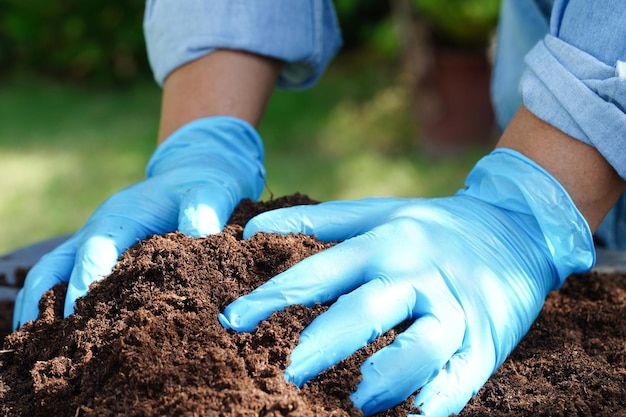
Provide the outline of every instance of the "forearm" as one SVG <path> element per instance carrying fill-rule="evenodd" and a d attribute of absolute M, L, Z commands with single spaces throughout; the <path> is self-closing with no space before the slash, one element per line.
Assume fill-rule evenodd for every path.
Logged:
<path fill-rule="evenodd" d="M 171 73 L 165 81 L 163 89 L 162 104 L 158 140 L 160 144 L 175 130 L 192 121 L 200 118 L 220 115 L 237 117 L 256 127 L 260 121 L 277 79 L 281 66 L 280 61 L 244 52 L 231 50 L 219 50 L 180 67 Z"/>
<path fill-rule="evenodd" d="M 596 149 L 569 136 L 538 118 L 522 106 L 504 132 L 497 146 L 509 148 L 516 150 L 531 158 L 556 178 L 568 192 L 570 196 L 587 221 L 592 231 L 596 230 L 598 226 L 620 195 L 626 188 L 626 183 Z"/>

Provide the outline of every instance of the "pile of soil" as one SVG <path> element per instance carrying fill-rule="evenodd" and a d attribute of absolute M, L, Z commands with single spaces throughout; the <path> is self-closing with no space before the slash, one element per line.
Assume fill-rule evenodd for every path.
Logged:
<path fill-rule="evenodd" d="M 283 380 L 283 371 L 301 330 L 328 307 L 293 306 L 274 314 L 251 333 L 237 333 L 223 329 L 216 316 L 227 304 L 304 258 L 331 246 L 307 236 L 259 234 L 245 241 L 241 235 L 244 222 L 260 212 L 279 207 L 313 203 L 306 196 L 296 195 L 261 203 L 242 202 L 223 233 L 205 238 L 190 238 L 178 233 L 154 236 L 136 244 L 125 253 L 110 276 L 91 287 L 88 295 L 77 302 L 76 313 L 62 320 L 64 286 L 58 286 L 45 295 L 41 303 L 41 317 L 6 337 L 0 356 L 0 416 L 22 416 L 360 416 L 348 398 L 360 379 L 359 366 L 368 356 L 390 342 L 401 329 L 396 328 L 299 389 Z M 463 411 L 462 416 L 615 416 L 626 414 L 626 275 L 590 273 L 570 278 L 561 290 L 550 295 L 538 320 L 514 353 Z M 396 417 L 419 412 L 409 400 L 380 415 Z M 6 316 L 2 331 L 8 332 L 10 316 Z"/>

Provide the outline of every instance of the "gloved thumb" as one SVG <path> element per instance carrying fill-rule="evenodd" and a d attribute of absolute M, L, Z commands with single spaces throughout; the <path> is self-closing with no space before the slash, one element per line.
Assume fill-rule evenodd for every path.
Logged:
<path fill-rule="evenodd" d="M 233 211 L 239 202 L 239 199 L 232 190 L 226 184 L 217 182 L 200 185 L 187 191 L 185 195 L 181 197 L 178 224 L 178 230 L 188 236 L 193 237 L 202 237 L 221 232 Z"/>

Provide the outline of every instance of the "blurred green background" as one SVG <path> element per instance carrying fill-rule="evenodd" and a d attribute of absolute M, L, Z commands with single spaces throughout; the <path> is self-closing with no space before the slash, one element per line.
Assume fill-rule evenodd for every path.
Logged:
<path fill-rule="evenodd" d="M 145 54 L 142 30 L 143 0 L 46 0 L 6 0 L 0 3 L 0 254 L 37 241 L 76 230 L 108 195 L 143 178 L 145 165 L 155 146 L 161 91 L 152 80 Z M 410 95 L 407 91 L 399 44 L 389 3 L 378 1 L 336 0 L 336 6 L 344 33 L 345 46 L 318 85 L 309 90 L 296 92 L 276 91 L 260 129 L 266 145 L 267 184 L 275 197 L 300 192 L 319 200 L 350 199 L 371 196 L 443 196 L 461 187 L 466 173 L 485 150 L 480 148 L 457 155 L 435 157 L 421 152 Z M 267 191 L 261 199 L 270 198 Z"/>

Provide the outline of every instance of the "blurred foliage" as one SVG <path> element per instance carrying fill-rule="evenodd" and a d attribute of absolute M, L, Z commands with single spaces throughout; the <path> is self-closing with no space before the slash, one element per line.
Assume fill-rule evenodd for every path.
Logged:
<path fill-rule="evenodd" d="M 431 25 L 437 40 L 453 45 L 464 46 L 484 46 L 490 38 L 497 24 L 500 5 L 500 0 L 411 0 L 417 13 L 421 16 Z"/>
<path fill-rule="evenodd" d="M 353 49 L 367 43 L 384 47 L 388 43 L 390 15 L 390 5 L 388 1 L 372 0 L 334 0 L 335 10 L 342 29 L 344 44 L 344 49 Z"/>
<path fill-rule="evenodd" d="M 142 29 L 142 22 L 145 0 L 108 1 L 104 0 L 3 0 L 0 4 L 0 68 L 5 72 L 25 72 L 45 75 L 72 81 L 88 81 L 100 84 L 105 84 L 125 82 L 150 73 L 146 55 Z"/>

